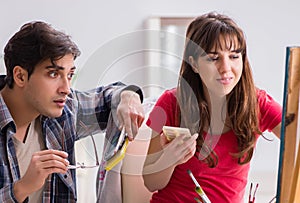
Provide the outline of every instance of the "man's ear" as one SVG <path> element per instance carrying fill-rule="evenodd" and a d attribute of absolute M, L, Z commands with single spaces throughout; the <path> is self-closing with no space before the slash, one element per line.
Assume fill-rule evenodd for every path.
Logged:
<path fill-rule="evenodd" d="M 189 56 L 189 64 L 190 64 L 192 68 L 195 73 L 199 73 L 198 66 L 197 62 L 196 62 L 192 56 Z"/>
<path fill-rule="evenodd" d="M 27 78 L 28 73 L 27 72 L 27 71 L 20 66 L 15 66 L 13 70 L 13 76 L 15 84 L 20 87 L 23 87 Z"/>

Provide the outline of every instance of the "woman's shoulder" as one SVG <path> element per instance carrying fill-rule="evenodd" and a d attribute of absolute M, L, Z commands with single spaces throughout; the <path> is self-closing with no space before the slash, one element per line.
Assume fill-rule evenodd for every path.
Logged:
<path fill-rule="evenodd" d="M 259 103 L 260 104 L 271 103 L 275 102 L 277 103 L 272 96 L 265 91 L 265 90 L 257 88 L 256 91 L 257 96 L 257 100 Z"/>
<path fill-rule="evenodd" d="M 261 90 L 257 89 L 257 99 L 259 107 L 260 117 L 260 128 L 262 132 L 263 132 L 268 129 L 269 131 L 271 130 L 281 122 L 281 119 L 282 109 L 281 105 L 270 96 L 265 90 Z"/>
<path fill-rule="evenodd" d="M 260 110 L 260 112 L 263 116 L 265 114 L 274 113 L 273 117 L 276 114 L 281 114 L 282 109 L 281 104 L 276 101 L 272 96 L 268 94 L 265 90 L 257 89 L 257 99 Z"/>
<path fill-rule="evenodd" d="M 263 97 L 267 95 L 267 92 L 265 90 L 258 88 L 256 88 L 256 93 L 258 98 L 261 97 Z"/>
<path fill-rule="evenodd" d="M 164 91 L 158 99 L 158 101 L 167 100 L 172 100 L 176 99 L 176 90 L 178 89 L 174 88 L 170 88 L 172 89 L 168 89 Z"/>
<path fill-rule="evenodd" d="M 176 97 L 177 88 L 173 87 L 175 88 L 168 89 L 163 92 L 163 95 L 167 95 Z"/>

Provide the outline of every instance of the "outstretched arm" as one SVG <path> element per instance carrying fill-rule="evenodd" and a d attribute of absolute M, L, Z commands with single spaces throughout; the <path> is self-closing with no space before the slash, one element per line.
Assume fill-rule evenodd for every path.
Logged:
<path fill-rule="evenodd" d="M 74 90 L 69 96 L 70 105 L 68 105 L 70 111 L 77 115 L 77 139 L 93 134 L 98 133 L 107 127 L 107 124 L 110 114 L 114 117 L 113 120 L 120 129 L 124 126 L 129 138 L 132 139 L 137 134 L 137 130 L 140 126 L 144 119 L 144 114 L 142 104 L 143 98 L 143 94 L 140 88 L 134 85 L 125 86 L 123 83 L 117 82 L 119 83 L 114 83 L 107 86 L 100 86 L 95 89 L 83 92 Z"/>
<path fill-rule="evenodd" d="M 133 91 L 129 90 L 126 90 L 121 92 L 120 97 L 121 98 L 117 108 L 117 116 L 121 126 L 124 126 L 129 139 L 132 140 L 137 135 L 138 129 L 141 125 L 144 119 L 144 111 L 142 106 L 141 101 L 140 95 Z"/>

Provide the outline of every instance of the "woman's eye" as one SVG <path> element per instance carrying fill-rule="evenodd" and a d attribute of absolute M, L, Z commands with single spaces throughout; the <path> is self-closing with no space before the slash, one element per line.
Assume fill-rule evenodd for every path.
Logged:
<path fill-rule="evenodd" d="M 208 56 L 207 59 L 207 61 L 212 62 L 218 60 L 218 56 Z"/>
<path fill-rule="evenodd" d="M 231 58 L 233 59 L 237 59 L 241 56 L 239 55 L 232 55 Z"/>

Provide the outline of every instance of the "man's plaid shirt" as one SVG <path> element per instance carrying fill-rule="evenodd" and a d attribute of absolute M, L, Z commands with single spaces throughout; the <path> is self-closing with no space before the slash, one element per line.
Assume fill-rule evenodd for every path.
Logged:
<path fill-rule="evenodd" d="M 69 155 L 68 159 L 71 164 L 75 164 L 74 146 L 75 141 L 86 136 L 97 133 L 106 128 L 108 118 L 111 111 L 111 106 L 115 107 L 119 99 L 119 95 L 124 86 L 122 83 L 115 83 L 104 87 L 99 87 L 89 91 L 83 92 L 72 90 L 68 98 L 61 117 L 54 119 L 41 116 L 40 118 L 44 140 L 47 149 L 53 149 L 62 150 L 62 139 L 65 142 L 64 145 L 65 150 Z M 16 131 L 16 127 L 12 117 L 1 95 L 0 96 L 0 180 L 0 202 L 17 202 L 13 190 L 13 184 L 20 179 L 20 175 L 18 163 L 12 137 Z M 68 203 L 76 202 L 76 178 L 75 170 L 68 170 L 67 174 L 53 174 L 49 176 L 45 183 L 45 188 L 43 192 L 43 202 L 48 203 L 52 202 L 59 203 L 59 202 Z M 64 140 L 61 136 L 61 126 L 63 126 L 63 131 L 65 136 Z M 28 202 L 28 197 L 25 201 Z"/>

